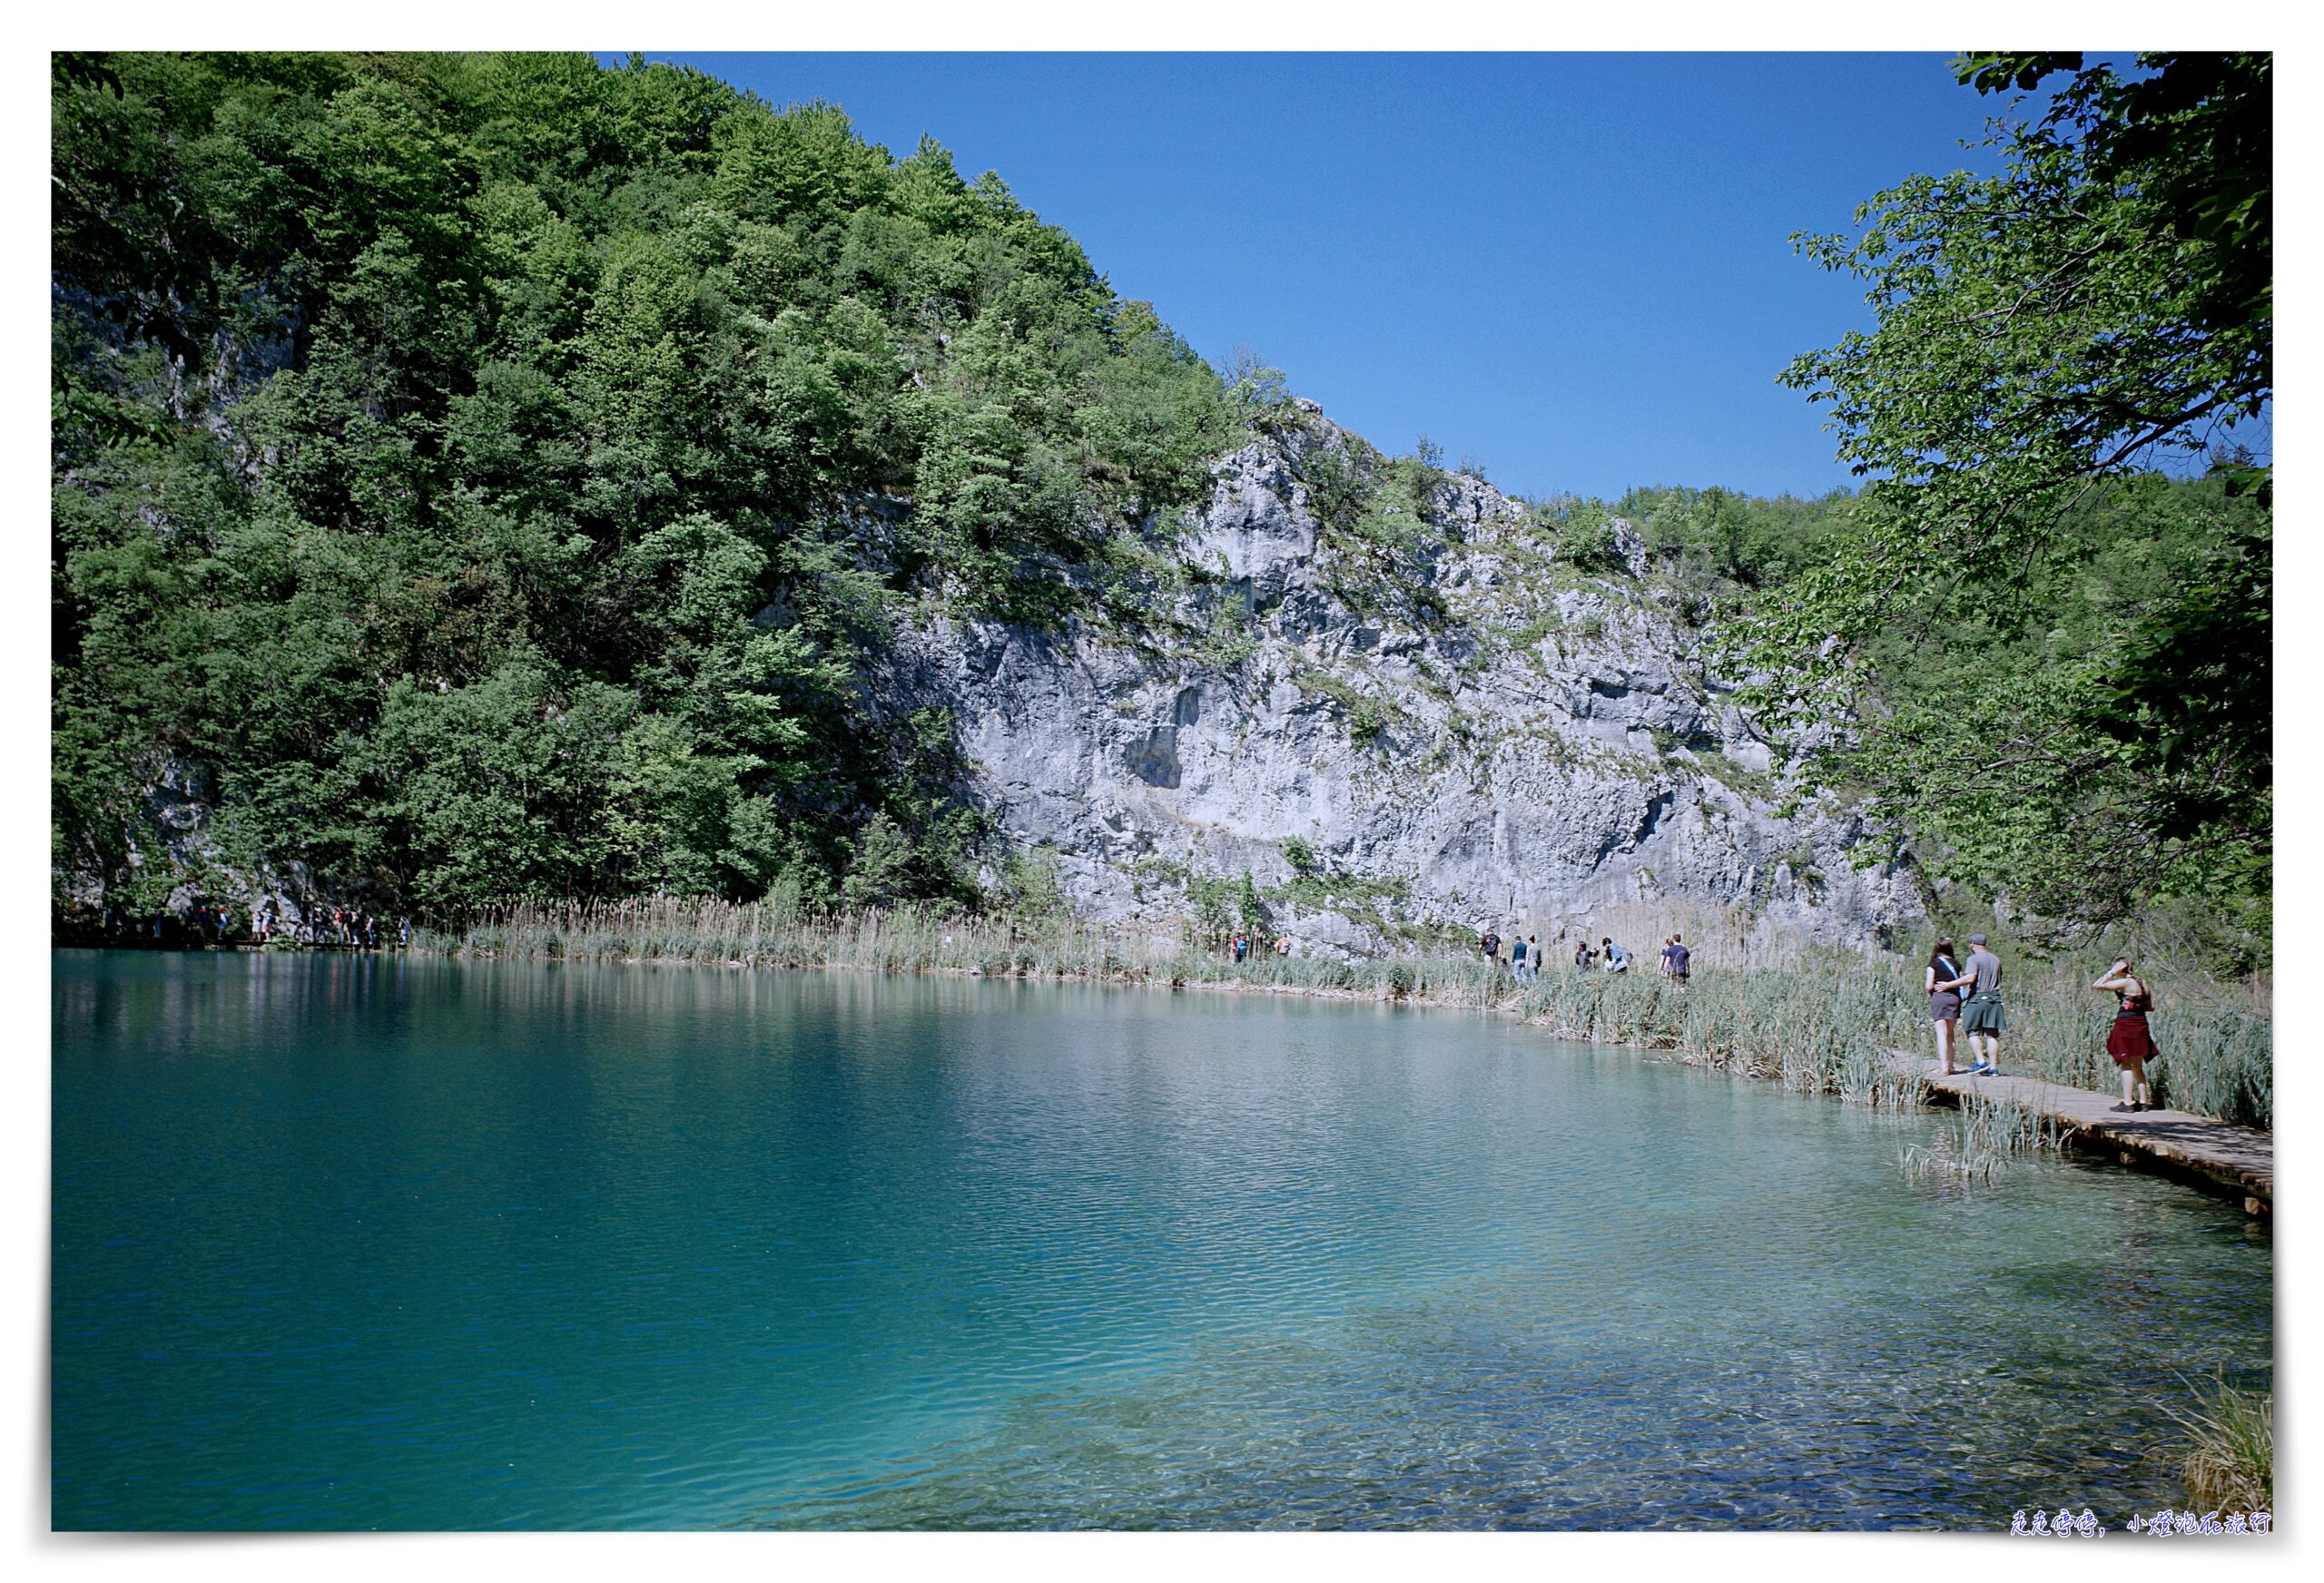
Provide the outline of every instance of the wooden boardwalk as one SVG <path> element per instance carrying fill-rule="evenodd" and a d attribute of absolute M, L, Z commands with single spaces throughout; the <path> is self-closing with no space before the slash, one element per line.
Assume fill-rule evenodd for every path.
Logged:
<path fill-rule="evenodd" d="M 2172 1109 L 2119 1114 L 2110 1109 L 2118 1098 L 2024 1076 L 1943 1077 L 1935 1057 L 1891 1050 L 1892 1064 L 1896 1071 L 1919 1077 L 1933 1101 L 1947 1104 L 1972 1093 L 2006 1101 L 2067 1124 L 2074 1147 L 2114 1151 L 2122 1164 L 2155 1169 L 2222 1196 L 2242 1199 L 2247 1214 L 2272 1217 L 2272 1134 Z"/>

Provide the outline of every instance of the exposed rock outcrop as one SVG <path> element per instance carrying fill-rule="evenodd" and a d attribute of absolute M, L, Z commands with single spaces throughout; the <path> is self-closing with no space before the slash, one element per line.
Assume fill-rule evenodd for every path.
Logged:
<path fill-rule="evenodd" d="M 920 623 L 900 631 L 881 689 L 897 706 L 951 708 L 983 801 L 1013 842 L 1054 849 L 1069 895 L 1102 919 L 1165 921 L 1186 914 L 1189 880 L 1249 872 L 1263 889 L 1294 878 L 1284 843 L 1296 838 L 1321 858 L 1322 877 L 1274 919 L 1313 948 L 1348 953 L 1377 949 L 1398 928 L 1531 919 L 1551 927 L 1610 903 L 1671 897 L 1748 908 L 1816 939 L 1860 941 L 1921 915 L 1916 883 L 1902 862 L 1852 868 L 1859 819 L 1827 800 L 1778 813 L 1785 751 L 1755 733 L 1701 665 L 1701 637 L 1657 600 L 1645 544 L 1618 523 L 1611 571 L 1577 574 L 1519 505 L 1475 477 L 1450 475 L 1428 501 L 1426 538 L 1402 568 L 1438 616 L 1408 621 L 1354 591 L 1364 554 L 1320 519 L 1300 472 L 1301 447 L 1342 445 L 1337 431 L 1314 418 L 1306 434 L 1246 447 L 1218 466 L 1209 506 L 1174 548 L 1194 585 L 1170 597 L 1168 619 L 1143 631 L 1078 621 L 1052 632 L 970 619 Z"/>

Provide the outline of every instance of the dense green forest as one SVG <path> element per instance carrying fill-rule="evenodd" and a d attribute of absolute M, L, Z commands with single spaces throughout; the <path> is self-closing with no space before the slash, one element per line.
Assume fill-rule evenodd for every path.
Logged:
<path fill-rule="evenodd" d="M 1010 615 L 1055 617 L 1081 585 L 1059 570 L 1104 562 L 1152 516 L 1190 498 L 1244 426 L 1227 385 L 1139 303 L 1117 299 L 1072 239 L 1028 212 L 994 177 L 967 182 L 933 143 L 896 160 L 822 104 L 778 111 L 703 75 L 658 64 L 605 71 L 584 55 L 58 56 L 54 79 L 54 859 L 61 868 L 104 876 L 130 907 L 152 906 L 168 879 L 135 865 L 144 792 L 173 761 L 212 772 L 227 859 L 296 859 L 437 916 L 514 890 L 604 895 L 654 889 L 755 896 L 779 879 L 852 900 L 966 892 L 979 820 L 954 799 L 947 721 L 880 718 L 859 686 L 862 650 L 908 594 Z"/>
<path fill-rule="evenodd" d="M 778 109 L 690 70 L 573 55 L 56 55 L 53 60 L 53 860 L 60 884 L 145 912 L 189 877 L 160 865 L 153 786 L 195 780 L 225 869 L 302 861 L 330 885 L 445 923 L 515 892 L 600 898 L 655 891 L 862 905 L 912 896 L 975 908 L 979 861 L 1006 866 L 940 711 L 882 712 L 866 679 L 906 605 L 1053 624 L 1074 613 L 1135 624 L 1188 575 L 1167 551 L 1221 452 L 1305 421 L 1273 369 L 1214 369 L 990 174 L 969 182 L 932 141 L 897 159 L 822 103 Z M 1883 329 L 1796 365 L 1870 482 L 1816 500 L 1669 487 L 1533 502 L 1531 520 L 1572 566 L 1612 572 L 1611 519 L 1633 523 L 1688 618 L 1770 683 L 1746 701 L 1855 720 L 1817 772 L 1910 824 L 1929 867 L 2063 917 L 2109 918 L 2162 894 L 2226 910 L 2261 939 L 2269 872 L 2266 471 L 2223 451 L 2205 477 L 2165 477 L 2131 450 L 2079 466 L 2042 427 L 2097 376 L 2024 415 L 1943 407 L 1965 389 L 2015 390 L 2069 331 L 2120 364 L 2139 334 L 2175 334 L 2158 368 L 2208 347 L 2225 400 L 2251 402 L 2252 270 L 2187 266 L 2251 242 L 2244 218 L 2190 220 L 2112 165 L 2152 146 L 2104 130 L 2142 103 L 2088 73 L 2079 142 L 2021 132 L 2017 177 L 1888 193 L 1907 239 L 1820 240 L 1827 263 L 1871 274 Z M 1393 460 L 1350 437 L 1299 453 L 1300 479 L 1338 546 L 1343 596 L 1423 625 L 1444 611 L 1405 569 L 1442 473 L 1433 447 Z M 2033 182 L 2107 192 L 2108 276 L 2014 340 L 1950 348 L 1924 324 L 1984 323 L 1953 298 L 2017 291 L 2013 269 L 2053 279 L 2053 236 L 1955 261 Z M 2218 115 L 2250 119 L 2250 70 L 2201 58 L 2159 103 L 2248 165 Z M 2100 393 L 2114 416 L 2155 382 L 2138 363 Z M 1965 473 L 1947 421 L 2000 439 Z M 2068 57 L 1976 57 L 2019 77 L 2067 68 Z M 2146 325 L 2165 268 L 2189 300 Z"/>

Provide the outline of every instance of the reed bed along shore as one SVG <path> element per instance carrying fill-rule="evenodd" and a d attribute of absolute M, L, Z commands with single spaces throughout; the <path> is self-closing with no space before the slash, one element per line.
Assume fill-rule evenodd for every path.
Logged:
<path fill-rule="evenodd" d="M 1918 1086 L 1890 1070 L 1889 1049 L 1934 1054 L 1918 958 L 1815 947 L 1773 936 L 1758 921 L 1668 904 L 1610 909 L 1590 919 L 1590 935 L 1622 939 L 1637 960 L 1628 974 L 1583 971 L 1571 964 L 1571 937 L 1552 943 L 1538 980 L 1519 981 L 1505 967 L 1457 949 L 1355 960 L 1261 949 L 1246 963 L 1177 933 L 1108 929 L 1063 916 L 950 918 L 910 906 L 846 914 L 806 913 L 773 904 L 658 897 L 605 903 L 522 900 L 496 908 L 461 935 L 419 935 L 419 949 L 498 958 L 950 973 L 1393 998 L 1513 1014 L 1561 1038 L 1640 1047 L 1868 1104 L 1905 1103 Z M 2263 998 L 2245 986 L 2157 979 L 2156 1037 L 2164 1055 L 2148 1069 L 2158 1103 L 2259 1127 L 2272 1126 L 2272 1024 Z M 2104 961 L 2017 959 L 2005 964 L 2004 1068 L 2100 1092 L 2116 1086 L 2103 1044 L 2114 1002 L 2087 987 Z M 1677 986 L 1656 973 L 1655 951 L 1675 929 L 1696 949 L 1691 981 Z"/>

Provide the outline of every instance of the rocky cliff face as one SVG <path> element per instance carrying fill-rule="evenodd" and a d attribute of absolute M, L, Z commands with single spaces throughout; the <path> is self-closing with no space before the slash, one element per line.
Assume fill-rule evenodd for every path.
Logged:
<path fill-rule="evenodd" d="M 1907 866 L 1851 867 L 1860 821 L 1829 799 L 1785 810 L 1786 750 L 1755 733 L 1701 664 L 1701 634 L 1682 622 L 1636 536 L 1616 525 L 1617 568 L 1579 572 L 1516 502 L 1468 476 L 1443 477 L 1424 501 L 1425 536 L 1399 571 L 1428 614 L 1402 616 L 1363 592 L 1365 549 L 1324 522 L 1303 447 L 1344 446 L 1344 437 L 1314 416 L 1304 431 L 1246 447 L 1220 464 L 1209 507 L 1173 547 L 1183 586 L 1157 583 L 1155 623 L 1080 622 L 1052 632 L 974 620 L 936 620 L 901 631 L 881 690 L 899 707 L 940 703 L 953 710 L 981 800 L 1014 844 L 1053 849 L 1068 894 L 1100 919 L 1165 925 L 1186 915 L 1196 880 L 1251 874 L 1276 924 L 1317 949 L 1374 951 L 1403 933 L 1523 919 L 1551 931 L 1612 903 L 1674 898 L 1752 909 L 1775 925 L 1827 941 L 1864 942 L 1923 913 Z M 1315 854 L 1295 885 L 1301 842 Z"/>
<path fill-rule="evenodd" d="M 1013 847 L 1053 852 L 1067 896 L 1098 919 L 1175 936 L 1204 880 L 1253 879 L 1275 926 L 1317 950 L 1367 955 L 1415 938 L 1522 921 L 1549 939 L 1610 905 L 1670 899 L 1748 909 L 1777 931 L 1834 943 L 1864 944 L 1924 916 L 1917 879 L 1905 860 L 1853 867 L 1862 821 L 1831 798 L 1802 801 L 1786 782 L 1790 748 L 1757 733 L 1705 667 L 1702 639 L 1636 536 L 1616 523 L 1609 553 L 1581 566 L 1525 507 L 1474 477 L 1432 473 L 1408 531 L 1387 549 L 1349 524 L 1346 495 L 1319 500 L 1328 460 L 1371 455 L 1308 407 L 1301 422 L 1220 462 L 1208 505 L 1177 536 L 1149 536 L 1147 572 L 1100 617 L 1049 629 L 914 612 L 900 622 L 872 682 L 886 709 L 949 708 L 972 772 L 968 787 Z M 182 876 L 167 904 L 182 912 L 202 898 L 274 906 L 287 925 L 343 897 L 299 863 L 238 871 L 219 860 L 213 791 L 201 767 L 171 760 L 147 794 L 160 872 Z M 92 910 L 103 900 L 94 880 L 67 890 Z"/>

